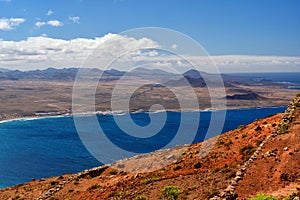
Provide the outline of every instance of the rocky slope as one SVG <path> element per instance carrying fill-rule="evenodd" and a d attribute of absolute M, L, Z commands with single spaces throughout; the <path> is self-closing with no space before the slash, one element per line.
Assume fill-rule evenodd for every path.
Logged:
<path fill-rule="evenodd" d="M 283 197 L 297 190 L 300 184 L 300 94 L 289 106 L 286 112 L 263 119 L 259 119 L 250 124 L 225 133 L 218 138 L 213 138 L 203 143 L 199 143 L 188 146 L 180 146 L 172 150 L 156 152 L 117 162 L 113 165 L 107 165 L 92 169 L 76 174 L 67 174 L 57 177 L 31 181 L 31 182 L 0 190 L 0 199 L 106 199 L 167 199 L 168 194 L 179 199 L 243 199 L 254 196 L 259 193 Z M 170 164 L 161 168 L 161 163 L 171 160 Z M 213 146 L 209 152 L 204 152 L 206 146 Z"/>

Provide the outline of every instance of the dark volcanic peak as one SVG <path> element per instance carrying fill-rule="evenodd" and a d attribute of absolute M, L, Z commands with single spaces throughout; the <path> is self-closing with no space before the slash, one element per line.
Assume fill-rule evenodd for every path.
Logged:
<path fill-rule="evenodd" d="M 24 71 L 16 70 L 12 70 L 4 72 L 0 72 L 0 77 L 1 79 L 14 80 L 28 79 L 47 80 L 64 80 L 69 81 L 74 80 L 79 70 L 79 68 L 62 68 L 64 69 L 51 68 L 53 67 L 42 70 L 38 69 L 36 70 Z M 100 70 L 95 68 L 91 68 L 89 69 L 81 69 L 81 71 L 85 71 L 88 73 L 98 73 L 102 71 Z"/>
<path fill-rule="evenodd" d="M 19 70 L 4 70 L 4 69 L 0 71 L 0 78 L 9 80 L 30 79 L 34 79 L 57 80 L 74 80 L 80 68 L 65 68 L 61 69 L 53 68 L 46 68 L 48 69 L 40 70 L 21 71 Z M 158 69 L 138 68 L 128 72 L 112 69 L 106 70 L 102 73 L 104 77 L 112 77 L 114 81 L 114 77 L 119 77 L 124 75 L 136 77 L 140 77 L 150 79 L 163 79 L 166 77 L 172 77 L 176 78 L 177 75 Z M 95 68 L 83 68 L 79 71 L 89 73 L 101 74 L 102 70 Z"/>
<path fill-rule="evenodd" d="M 225 87 L 236 87 L 237 85 L 254 86 L 279 86 L 283 88 L 291 88 L 296 87 L 297 89 L 300 85 L 296 84 L 275 82 L 270 80 L 264 79 L 256 79 L 252 77 L 234 75 L 222 74 L 210 73 L 194 70 L 196 69 L 191 69 L 187 71 L 181 75 L 159 69 L 149 69 L 140 67 L 133 70 L 127 72 L 115 69 L 111 69 L 103 71 L 97 68 L 81 68 L 80 71 L 82 72 L 86 72 L 87 75 L 92 75 L 94 76 L 103 72 L 102 76 L 103 80 L 109 81 L 112 80 L 118 80 L 122 76 L 126 75 L 127 76 L 136 77 L 153 81 L 163 83 L 170 86 L 186 86 L 187 81 L 192 87 L 206 87 L 206 85 L 214 86 L 214 85 L 218 87 L 222 85 L 220 82 L 221 77 Z M 67 68 L 59 69 L 51 67 L 43 70 L 32 70 L 28 71 L 12 70 L 0 68 L 0 80 L 19 80 L 26 79 L 49 80 L 56 80 L 71 81 L 75 80 L 79 68 Z"/>
<path fill-rule="evenodd" d="M 219 82 L 222 81 L 225 87 L 234 87 L 231 83 L 230 81 L 226 81 L 222 80 L 223 76 L 223 75 L 208 73 L 192 69 L 188 71 L 182 74 L 185 76 L 177 80 L 171 80 L 166 82 L 166 85 L 173 86 L 185 86 L 187 85 L 187 81 L 192 87 L 206 87 L 208 83 L 210 87 L 211 86 L 219 87 L 223 85 Z"/>
<path fill-rule="evenodd" d="M 250 91 L 247 92 L 238 94 L 231 95 L 227 95 L 226 98 L 226 99 L 237 100 L 260 100 L 265 99 L 265 98 L 261 96 L 254 92 Z"/>
<path fill-rule="evenodd" d="M 138 68 L 131 70 L 133 71 L 128 72 L 129 75 L 134 76 L 175 76 L 175 74 L 159 69 L 149 69 L 140 67 Z"/>
<path fill-rule="evenodd" d="M 122 76 L 127 72 L 117 70 L 115 69 L 108 69 L 110 70 L 105 70 L 103 74 L 103 75 L 114 76 Z"/>
<path fill-rule="evenodd" d="M 207 75 L 208 73 L 200 71 L 194 70 L 196 69 L 193 69 L 189 70 L 182 74 L 186 77 L 187 77 L 187 76 L 191 78 L 202 78 L 202 75 Z"/>
<path fill-rule="evenodd" d="M 26 79 L 43 79 L 50 80 L 48 79 L 59 80 L 73 80 L 78 70 L 77 68 L 66 68 L 60 69 L 52 68 L 48 68 L 44 70 L 19 71 L 21 70 L 19 70 L 9 71 L 5 73 L 5 79 L 13 80 Z"/>

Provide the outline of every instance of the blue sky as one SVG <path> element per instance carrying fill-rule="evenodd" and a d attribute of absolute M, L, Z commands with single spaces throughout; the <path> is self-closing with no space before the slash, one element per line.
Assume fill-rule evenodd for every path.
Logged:
<path fill-rule="evenodd" d="M 0 38 L 7 40 L 16 40 L 25 39 L 30 36 L 38 36 L 46 33 L 49 37 L 67 39 L 79 37 L 84 37 L 91 38 L 103 35 L 110 32 L 115 33 L 134 28 L 148 26 L 155 26 L 169 28 L 185 33 L 200 42 L 212 55 L 229 54 L 281 55 L 300 56 L 300 1 L 290 0 L 251 0 L 246 1 L 234 0 L 223 1 L 219 0 L 208 0 L 204 1 L 198 0 L 181 1 L 175 0 L 153 0 L 149 1 L 133 0 L 48 0 L 41 1 L 37 0 L 11 0 L 11 1 L 0 1 L 0 18 L 10 18 L 15 17 L 26 18 L 25 22 L 11 31 L 0 31 Z M 38 21 L 37 18 L 44 20 L 58 20 L 65 24 L 61 27 L 55 27 L 47 26 L 36 29 L 34 25 Z M 71 22 L 68 17 L 80 16 L 79 24 Z M 49 10 L 53 11 L 53 15 L 47 16 L 46 14 Z"/>
<path fill-rule="evenodd" d="M 273 56 L 300 56 L 300 1 L 292 0 L 224 0 L 153 0 L 149 1 L 143 0 L 47 0 L 0 0 L 0 38 L 5 41 L 11 40 L 16 41 L 25 40 L 29 37 L 35 37 L 43 35 L 47 37 L 66 40 L 77 38 L 90 38 L 101 37 L 109 33 L 118 33 L 129 29 L 148 26 L 170 28 L 188 35 L 201 44 L 212 55 L 250 55 Z M 6 27 L 6 23 L 10 23 L 11 27 Z"/>

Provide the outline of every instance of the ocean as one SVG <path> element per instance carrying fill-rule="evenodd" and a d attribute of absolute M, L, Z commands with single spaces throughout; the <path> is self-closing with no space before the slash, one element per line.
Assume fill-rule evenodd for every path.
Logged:
<path fill-rule="evenodd" d="M 22 120 L 17 120 L 0 123 L 0 188 L 10 186 L 29 181 L 33 178 L 35 179 L 68 173 L 74 173 L 103 164 L 94 158 L 83 145 L 76 130 L 72 116 L 65 116 L 63 117 L 56 117 Z M 106 134 L 113 144 L 117 145 L 126 150 L 138 153 L 145 153 L 162 148 L 173 138 L 178 128 L 178 124 L 182 113 L 178 112 L 167 112 L 167 120 L 163 128 L 158 134 L 148 138 L 137 139 L 122 132 L 115 123 L 113 115 L 97 115 L 97 118 Z M 226 118 L 222 133 L 233 129 L 241 125 L 245 125 L 258 118 L 266 117 L 284 111 L 287 107 L 275 107 L 271 108 L 254 108 L 246 109 L 228 110 L 226 114 Z M 200 119 L 197 133 L 193 140 L 193 143 L 202 141 L 210 123 L 212 112 L 223 112 L 221 111 L 200 111 Z M 132 113 L 131 116 L 137 125 L 144 126 L 150 123 L 149 113 Z M 190 118 L 186 121 L 193 121 L 194 112 L 187 112 L 185 117 Z M 115 116 L 121 121 L 127 120 L 128 115 Z M 184 127 L 187 135 L 190 132 L 188 123 Z M 152 113 L 152 117 L 160 116 L 162 113 Z M 112 154 L 102 155 L 113 160 Z M 107 148 L 107 144 L 101 144 L 101 140 L 99 146 Z M 84 117 L 88 120 L 88 116 Z"/>
<path fill-rule="evenodd" d="M 300 84 L 300 72 L 267 72 L 263 73 L 235 73 L 230 75 L 232 75 L 244 77 L 248 77 L 256 79 L 266 79 L 277 82 L 286 82 Z"/>

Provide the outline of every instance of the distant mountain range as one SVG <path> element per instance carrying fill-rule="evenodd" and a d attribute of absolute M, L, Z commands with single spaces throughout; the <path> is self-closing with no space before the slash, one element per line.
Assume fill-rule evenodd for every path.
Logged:
<path fill-rule="evenodd" d="M 220 76 L 220 75 L 216 74 L 212 74 L 204 72 L 200 72 L 196 70 L 192 69 L 182 74 L 182 75 L 164 71 L 159 69 L 155 69 L 137 68 L 129 72 L 113 69 L 102 71 L 98 69 L 95 68 L 91 69 L 83 69 L 96 74 L 102 74 L 103 80 L 116 80 L 125 75 L 131 77 L 137 77 L 149 80 L 153 80 L 159 83 L 162 83 L 168 86 L 182 86 L 186 85 L 187 81 L 193 87 L 206 87 L 207 84 L 213 85 Z M 75 80 L 77 72 L 79 71 L 79 68 L 64 68 L 62 69 L 50 68 L 42 70 L 32 70 L 28 71 L 12 70 L 0 68 L 0 80 L 22 80 L 26 79 L 49 80 L 71 81 Z M 221 74 L 223 80 L 226 87 L 234 87 L 234 85 L 276 85 L 280 84 L 287 87 L 287 83 L 277 83 L 270 80 L 263 79 L 259 80 L 250 77 L 231 75 Z"/>

